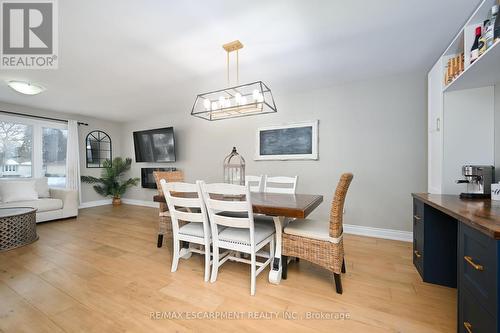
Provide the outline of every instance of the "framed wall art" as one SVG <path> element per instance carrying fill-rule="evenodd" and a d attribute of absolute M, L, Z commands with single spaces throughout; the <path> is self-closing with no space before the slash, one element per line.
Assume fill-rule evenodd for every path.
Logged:
<path fill-rule="evenodd" d="M 317 160 L 318 158 L 318 120 L 305 122 L 282 125 L 262 127 L 257 130 L 256 141 L 256 151 L 255 160 Z"/>

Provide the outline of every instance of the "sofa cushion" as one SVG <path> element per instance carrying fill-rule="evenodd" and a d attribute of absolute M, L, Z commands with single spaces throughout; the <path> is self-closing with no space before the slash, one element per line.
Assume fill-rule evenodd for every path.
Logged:
<path fill-rule="evenodd" d="M 43 212 L 50 211 L 59 210 L 63 208 L 63 201 L 59 199 L 43 198 L 43 199 L 23 201 L 12 202 L 6 203 L 1 203 L 0 208 L 17 207 L 31 207 L 36 208 L 38 212 Z"/>
<path fill-rule="evenodd" d="M 0 189 L 0 195 L 4 203 L 13 202 L 24 200 L 34 200 L 38 199 L 38 194 L 35 189 L 35 181 L 34 180 L 30 181 L 16 181 L 2 182 Z"/>
<path fill-rule="evenodd" d="M 46 177 L 42 177 L 38 178 L 1 178 L 0 181 L 0 189 L 4 183 L 5 182 L 18 182 L 22 181 L 26 182 L 30 182 L 34 181 L 35 183 L 34 182 L 35 189 L 38 194 L 38 198 L 48 198 L 50 197 L 50 193 L 48 183 L 48 178 Z M 0 202 L 4 201 L 2 200 L 1 191 L 0 192 Z"/>
<path fill-rule="evenodd" d="M 50 198 L 50 194 L 48 182 L 48 178 L 46 177 L 42 177 L 38 178 L 34 178 L 35 182 L 35 190 L 37 191 L 39 199 L 40 198 Z"/>

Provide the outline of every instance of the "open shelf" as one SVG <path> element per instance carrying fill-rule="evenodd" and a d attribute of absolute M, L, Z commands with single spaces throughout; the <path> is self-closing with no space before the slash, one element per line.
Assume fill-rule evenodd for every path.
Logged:
<path fill-rule="evenodd" d="M 500 42 L 498 41 L 478 59 L 472 64 L 467 67 L 456 79 L 446 86 L 444 87 L 443 91 L 446 92 L 458 90 L 475 88 L 494 85 L 500 82 Z"/>
<path fill-rule="evenodd" d="M 480 87 L 483 86 L 494 85 L 500 82 L 500 48 L 498 41 L 491 47 L 478 59 L 474 63 L 470 64 L 470 50 L 475 38 L 475 31 L 476 27 L 481 26 L 488 16 L 492 6 L 496 3 L 497 0 L 483 0 L 471 16 L 441 57 L 441 62 L 443 73 L 443 82 L 447 70 L 446 66 L 449 59 L 453 58 L 463 52 L 464 54 L 464 71 L 457 76 L 451 83 L 443 86 L 443 92 Z"/>

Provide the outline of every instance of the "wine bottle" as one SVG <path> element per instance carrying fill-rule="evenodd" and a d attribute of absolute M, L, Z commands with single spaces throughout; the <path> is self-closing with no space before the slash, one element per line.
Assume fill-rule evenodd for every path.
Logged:
<path fill-rule="evenodd" d="M 491 11 L 488 20 L 489 20 L 489 24 L 488 25 L 485 29 L 485 33 L 486 45 L 487 49 L 491 47 L 494 43 L 494 27 L 496 19 L 498 12 L 498 7 L 499 6 L 495 5 L 491 8 Z"/>
<path fill-rule="evenodd" d="M 475 39 L 471 49 L 471 57 L 470 62 L 471 64 L 478 59 L 479 55 L 479 48 L 480 44 L 479 42 L 481 35 L 481 26 L 480 26 L 476 28 L 475 33 Z"/>
<path fill-rule="evenodd" d="M 482 34 L 481 35 L 479 41 L 479 56 L 480 56 L 486 52 L 487 48 L 486 35 L 486 31 L 489 25 L 490 25 L 490 21 L 489 20 L 485 20 L 483 24 Z"/>

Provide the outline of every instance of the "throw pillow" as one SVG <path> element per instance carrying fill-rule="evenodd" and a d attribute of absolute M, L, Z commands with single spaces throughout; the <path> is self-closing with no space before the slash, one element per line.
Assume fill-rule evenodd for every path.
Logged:
<path fill-rule="evenodd" d="M 39 195 L 35 189 L 35 181 L 33 180 L 31 181 L 14 181 L 2 182 L 0 185 L 0 195 L 4 203 L 20 201 L 37 200 Z"/>
<path fill-rule="evenodd" d="M 34 178 L 35 182 L 35 190 L 37 191 L 39 199 L 40 198 L 48 198 L 50 197 L 50 193 L 49 188 L 48 181 L 47 177 L 42 177 L 40 178 Z"/>

